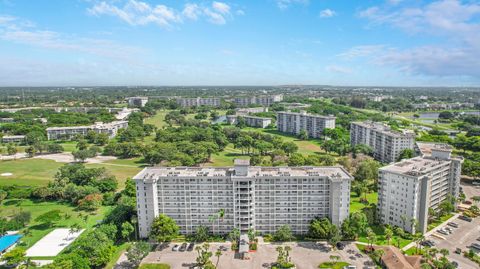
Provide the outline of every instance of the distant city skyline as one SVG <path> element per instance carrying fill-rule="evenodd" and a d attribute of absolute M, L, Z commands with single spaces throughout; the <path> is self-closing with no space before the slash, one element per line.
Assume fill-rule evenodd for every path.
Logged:
<path fill-rule="evenodd" d="M 436 1 L 398 0 L 337 1 L 327 0 L 192 1 L 156 0 L 80 0 L 72 1 L 50 0 L 0 0 L 0 86 L 78 86 L 135 85 L 183 86 L 302 85 L 376 86 L 480 86 L 480 1 L 440 0 Z"/>

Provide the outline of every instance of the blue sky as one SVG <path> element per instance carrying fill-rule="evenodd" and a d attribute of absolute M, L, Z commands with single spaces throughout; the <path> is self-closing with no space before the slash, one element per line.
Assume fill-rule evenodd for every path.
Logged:
<path fill-rule="evenodd" d="M 231 0 L 212 1 L 112 0 L 0 0 L 0 86 L 99 85 L 267 85 L 300 84 L 386 86 L 464 86 L 480 85 L 480 1 L 441 0 L 435 1 L 405 0 L 351 0 L 253 0 L 249 1 Z"/>

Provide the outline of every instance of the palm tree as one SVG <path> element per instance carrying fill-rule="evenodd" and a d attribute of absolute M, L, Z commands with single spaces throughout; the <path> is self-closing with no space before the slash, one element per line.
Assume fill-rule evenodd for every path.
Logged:
<path fill-rule="evenodd" d="M 403 215 L 400 216 L 402 223 L 402 228 L 405 230 L 406 227 L 405 227 L 407 219 L 407 216 Z"/>
<path fill-rule="evenodd" d="M 445 257 L 449 255 L 449 250 L 447 249 L 440 249 L 440 253 L 444 256 L 442 257 Z"/>
<path fill-rule="evenodd" d="M 218 265 L 220 257 L 222 254 L 221 250 L 217 250 L 215 253 L 215 255 L 217 258 L 217 259 L 216 263 L 215 268 L 218 268 Z"/>
<path fill-rule="evenodd" d="M 425 240 L 425 238 L 422 234 L 418 233 L 414 235 L 414 239 L 416 246 L 416 254 L 420 254 L 418 252 L 420 247 L 420 243 Z"/>
<path fill-rule="evenodd" d="M 285 258 L 288 263 L 290 259 L 289 255 L 289 252 L 292 250 L 290 246 L 285 246 L 284 249 L 286 253 L 284 254 L 286 254 Z"/>
<path fill-rule="evenodd" d="M 386 227 L 384 231 L 386 240 L 387 240 L 387 245 L 390 245 L 390 240 L 391 240 L 393 236 L 393 232 L 390 228 Z"/>
<path fill-rule="evenodd" d="M 336 264 L 340 258 L 339 256 L 334 255 L 330 255 L 329 257 L 331 261 L 332 267 L 335 267 Z"/>

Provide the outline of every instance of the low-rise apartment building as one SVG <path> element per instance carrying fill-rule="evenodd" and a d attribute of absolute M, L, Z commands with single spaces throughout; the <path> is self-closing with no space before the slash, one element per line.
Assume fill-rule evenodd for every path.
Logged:
<path fill-rule="evenodd" d="M 272 118 L 263 117 L 259 117 L 247 115 L 227 115 L 227 122 L 232 125 L 234 125 L 238 123 L 238 119 L 240 118 L 244 119 L 246 125 L 252 127 L 265 128 L 269 126 L 272 122 Z"/>
<path fill-rule="evenodd" d="M 281 132 L 289 133 L 299 135 L 303 129 L 306 131 L 309 137 L 313 138 L 317 138 L 322 137 L 324 129 L 328 128 L 335 129 L 335 122 L 336 118 L 332 116 L 325 116 L 309 114 L 305 112 L 277 112 L 277 130 Z"/>
<path fill-rule="evenodd" d="M 239 107 L 246 107 L 252 105 L 258 105 L 267 107 L 273 104 L 273 103 L 280 102 L 284 99 L 282 94 L 277 94 L 279 95 L 271 95 L 253 96 L 235 97 L 233 101 L 236 106 Z"/>
<path fill-rule="evenodd" d="M 81 126 L 59 127 L 51 127 L 47 128 L 47 134 L 48 140 L 67 139 L 65 140 L 71 139 L 78 135 L 86 135 L 91 129 L 97 133 L 105 133 L 111 138 L 115 137 L 120 129 L 128 128 L 128 121 L 114 121 L 110 123 L 103 123 L 99 122 L 89 126 Z"/>
<path fill-rule="evenodd" d="M 206 106 L 219 107 L 221 104 L 221 99 L 212 97 L 213 98 L 204 98 L 198 97 L 196 98 L 180 98 L 176 99 L 177 103 L 182 107 L 193 107 Z"/>
<path fill-rule="evenodd" d="M 352 146 L 363 144 L 367 145 L 373 149 L 373 155 L 376 160 L 385 163 L 395 162 L 400 155 L 401 152 L 405 149 L 414 149 L 415 137 L 415 133 L 412 131 L 397 131 L 393 130 L 388 126 L 384 124 L 370 121 L 363 122 L 352 122 L 350 130 L 350 140 Z"/>
<path fill-rule="evenodd" d="M 350 192 L 350 183 L 353 179 L 343 167 L 251 167 L 248 160 L 235 160 L 235 167 L 148 167 L 135 176 L 137 195 L 137 209 L 140 238 L 148 237 L 152 220 L 160 214 L 166 214 L 175 220 L 182 234 L 193 234 L 199 226 L 206 226 L 214 233 L 225 234 L 237 227 L 243 234 L 251 228 L 262 234 L 274 232 L 283 225 L 289 225 L 295 234 L 306 234 L 311 220 L 316 217 L 328 217 L 337 227 L 349 214 Z M 223 217 L 219 217 L 219 212 L 224 212 Z"/>
<path fill-rule="evenodd" d="M 25 135 L 10 135 L 12 136 L 7 135 L 2 137 L 2 143 L 23 143 L 25 140 Z"/>
<path fill-rule="evenodd" d="M 459 187 L 461 171 L 461 166 L 464 159 L 457 157 L 451 157 L 451 147 L 442 144 L 438 144 L 430 148 L 428 154 L 405 160 L 380 168 L 378 182 L 379 186 L 378 211 L 379 217 L 382 223 L 400 227 L 411 233 L 419 232 L 424 233 L 427 231 L 429 209 L 438 210 L 440 204 L 450 196 L 456 198 L 459 194 Z"/>

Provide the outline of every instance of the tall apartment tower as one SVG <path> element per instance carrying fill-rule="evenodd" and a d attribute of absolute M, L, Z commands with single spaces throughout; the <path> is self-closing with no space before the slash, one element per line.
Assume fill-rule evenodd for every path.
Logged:
<path fill-rule="evenodd" d="M 316 217 L 327 217 L 337 226 L 349 215 L 350 183 L 353 178 L 341 167 L 251 167 L 248 160 L 235 160 L 235 167 L 147 167 L 133 178 L 136 182 L 139 231 L 141 238 L 148 237 L 153 219 L 160 214 L 166 214 L 175 220 L 182 234 L 193 234 L 199 226 L 205 226 L 215 233 L 226 234 L 236 227 L 243 233 L 253 229 L 263 234 L 274 232 L 283 225 L 290 225 L 294 234 L 307 234 L 310 220 Z M 217 217 L 220 211 L 224 212 L 223 218 Z"/>
<path fill-rule="evenodd" d="M 388 163 L 395 162 L 400 155 L 401 152 L 405 149 L 414 149 L 415 143 L 415 133 L 412 131 L 402 131 L 402 132 L 393 130 L 388 126 L 384 124 L 368 121 L 364 122 L 352 122 L 350 132 L 351 145 L 354 146 L 360 144 L 364 144 L 370 146 L 373 150 L 373 154 L 375 159 L 383 163 Z"/>
<path fill-rule="evenodd" d="M 382 223 L 401 227 L 407 231 L 413 233 L 417 232 L 426 233 L 428 224 L 428 208 L 438 210 L 439 205 L 450 195 L 455 198 L 459 196 L 459 185 L 461 172 L 462 158 L 451 156 L 451 147 L 444 144 L 431 144 L 431 148 L 428 150 L 429 154 L 405 160 L 380 168 L 379 173 L 379 189 L 378 212 Z"/>
<path fill-rule="evenodd" d="M 309 137 L 314 138 L 318 138 L 322 136 L 324 128 L 335 128 L 335 122 L 336 118 L 332 116 L 325 116 L 308 114 L 305 112 L 296 113 L 298 112 L 277 112 L 277 130 L 281 132 L 289 133 L 298 135 L 302 130 L 306 131 Z"/>

